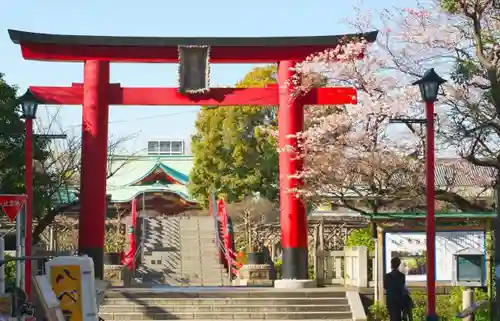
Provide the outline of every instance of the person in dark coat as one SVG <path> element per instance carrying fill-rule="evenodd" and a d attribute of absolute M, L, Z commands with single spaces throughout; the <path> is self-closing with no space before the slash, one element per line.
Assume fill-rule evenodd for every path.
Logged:
<path fill-rule="evenodd" d="M 406 278 L 405 274 L 398 270 L 401 264 L 401 260 L 397 257 L 391 258 L 391 272 L 387 273 L 384 278 L 384 288 L 386 291 L 386 302 L 387 308 L 389 315 L 390 321 L 402 321 L 402 313 L 405 306 L 405 290 Z"/>

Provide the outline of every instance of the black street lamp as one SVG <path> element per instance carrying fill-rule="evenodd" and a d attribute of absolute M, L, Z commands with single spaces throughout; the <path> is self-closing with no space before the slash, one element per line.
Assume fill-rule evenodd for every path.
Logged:
<path fill-rule="evenodd" d="M 32 119 L 36 118 L 36 114 L 38 106 L 40 102 L 38 98 L 28 89 L 22 96 L 18 98 L 18 101 L 21 108 L 22 114 L 22 118 L 27 119 Z"/>
<path fill-rule="evenodd" d="M 442 79 L 435 71 L 433 67 L 425 72 L 422 78 L 414 82 L 412 85 L 418 85 L 419 87 L 422 99 L 426 102 L 435 102 L 437 99 L 439 89 L 442 84 L 446 82 L 446 80 Z"/>
<path fill-rule="evenodd" d="M 426 201 L 427 205 L 426 220 L 426 243 L 427 249 L 426 256 L 426 273 L 427 303 L 427 321 L 434 321 L 438 319 L 436 312 L 436 294 L 435 290 L 436 270 L 436 231 L 435 208 L 435 154 L 434 103 L 437 99 L 439 89 L 442 84 L 446 82 L 432 68 L 425 72 L 422 78 L 414 82 L 413 85 L 418 85 L 420 90 L 421 96 L 425 103 L 426 107 L 426 144 L 425 148 L 426 170 Z"/>
<path fill-rule="evenodd" d="M 21 222 L 19 218 L 17 221 L 25 227 L 24 231 L 25 235 L 21 235 L 21 239 L 25 239 L 25 256 L 30 257 L 32 252 L 32 231 L 33 219 L 32 215 L 33 209 L 33 120 L 35 119 L 38 106 L 41 102 L 29 89 L 17 100 L 21 108 L 22 116 L 25 120 L 25 186 L 26 202 L 24 222 Z M 31 260 L 26 260 L 24 268 L 24 283 L 25 281 L 24 288 L 28 296 L 31 300 L 32 287 L 31 289 Z M 20 233 L 24 230 L 20 228 L 16 233 Z M 16 221 L 16 227 L 18 225 Z"/>

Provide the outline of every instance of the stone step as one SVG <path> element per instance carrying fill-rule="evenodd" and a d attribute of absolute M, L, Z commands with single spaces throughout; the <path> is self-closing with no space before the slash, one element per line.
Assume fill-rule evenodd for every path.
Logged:
<path fill-rule="evenodd" d="M 185 273 L 183 274 L 165 274 L 164 278 L 167 279 L 180 280 L 184 281 L 199 282 L 210 282 L 214 281 L 219 282 L 221 279 L 225 279 L 229 277 L 220 274 L 208 276 L 208 275 L 193 274 Z"/>
<path fill-rule="evenodd" d="M 313 311 L 322 312 L 329 312 L 333 311 L 338 312 L 349 312 L 351 308 L 347 305 L 332 305 L 328 304 L 322 305 L 313 304 L 291 305 L 270 305 L 268 303 L 265 305 L 180 305 L 160 306 L 156 305 L 155 308 L 161 310 L 171 312 L 304 312 Z M 99 311 L 104 313 L 123 312 L 147 312 L 151 307 L 147 306 L 133 305 L 112 305 L 110 306 L 102 306 Z"/>
<path fill-rule="evenodd" d="M 170 274 L 166 273 L 164 278 L 172 278 L 181 280 L 189 280 L 198 282 L 199 281 L 219 281 L 224 278 L 226 278 L 225 276 L 221 274 L 213 275 L 190 274 L 189 273 L 179 274 Z"/>
<path fill-rule="evenodd" d="M 200 240 L 210 241 L 208 240 L 214 241 L 215 239 L 215 233 L 211 232 L 206 234 L 202 234 L 194 233 L 186 234 L 183 231 L 179 237 L 180 241 L 192 239 L 193 240 L 197 240 L 202 239 Z"/>
<path fill-rule="evenodd" d="M 179 232 L 179 236 L 182 238 L 183 237 L 194 237 L 199 235 L 200 236 L 206 238 L 215 238 L 215 230 L 199 230 L 201 231 L 195 230 L 187 230 L 183 229 Z"/>
<path fill-rule="evenodd" d="M 206 233 L 207 234 L 199 233 L 186 233 L 182 232 L 180 236 L 181 241 L 182 240 L 191 239 L 213 240 L 215 240 L 216 239 L 215 234 L 214 232 Z"/>
<path fill-rule="evenodd" d="M 292 306 L 297 305 L 317 305 L 346 306 L 349 304 L 345 297 L 331 298 L 296 298 L 292 297 L 278 298 L 205 298 L 191 298 L 187 300 L 183 298 L 156 298 L 152 297 L 148 298 L 144 297 L 131 300 L 128 298 L 108 298 L 104 300 L 104 306 L 112 306 L 116 305 L 125 306 L 134 306 L 138 307 L 143 306 L 152 306 L 165 307 L 181 305 L 190 305 L 194 307 L 199 306 L 227 306 L 234 305 L 238 306 L 247 305 L 251 306 L 268 305 L 275 305 L 279 306 L 288 305 Z"/>
<path fill-rule="evenodd" d="M 284 320 L 272 319 L 240 319 L 240 321 L 282 321 Z M 335 319 L 335 321 L 353 321 L 352 317 L 348 319 Z M 307 320 L 308 321 L 325 321 L 325 319 L 307 319 Z M 196 321 L 208 321 L 210 320 L 202 319 L 196 319 Z M 155 321 L 165 321 L 169 319 L 161 320 L 163 319 L 156 320 L 155 318 Z M 306 321 L 306 320 L 302 320 L 297 319 L 294 321 Z M 140 320 L 126 320 L 129 321 L 142 321 Z"/>
<path fill-rule="evenodd" d="M 291 320 L 304 319 L 329 319 L 333 320 L 342 319 L 347 319 L 352 318 L 351 312 L 325 312 L 321 311 L 317 312 L 313 311 L 309 312 L 229 312 L 176 312 L 158 311 L 158 309 L 153 308 L 148 312 L 145 313 L 137 312 L 98 313 L 105 320 L 167 320 L 178 319 L 182 320 L 193 319 L 208 319 L 206 320 L 229 319 L 280 319 L 278 320 L 287 319 Z"/>
<path fill-rule="evenodd" d="M 221 265 L 219 264 L 218 260 L 211 258 L 207 258 L 203 259 L 199 258 L 195 260 L 182 260 L 182 261 L 178 259 L 174 260 L 165 258 L 161 259 L 160 257 L 153 256 L 149 256 L 144 262 L 145 265 L 162 265 L 166 268 L 177 270 L 185 269 L 196 270 L 213 270 L 220 269 Z M 157 262 L 161 260 L 158 264 Z"/>
<path fill-rule="evenodd" d="M 211 279 L 219 279 L 228 276 L 224 274 L 219 272 L 208 274 L 203 274 L 194 272 L 174 273 L 164 272 L 165 277 L 176 277 L 189 278 L 193 280 L 196 279 L 202 279 L 206 280 Z"/>
<path fill-rule="evenodd" d="M 172 286 L 182 286 L 186 287 L 187 286 L 191 287 L 198 286 L 222 286 L 229 285 L 229 281 L 226 281 L 222 279 L 212 280 L 200 280 L 178 279 L 163 279 L 163 283 Z"/>
<path fill-rule="evenodd" d="M 229 285 L 229 281 L 225 281 L 224 279 L 210 280 L 202 280 L 204 281 L 199 280 L 179 279 L 163 279 L 163 283 L 170 286 L 191 287 L 204 287 L 213 286 L 211 287 L 225 286 Z"/>
<path fill-rule="evenodd" d="M 216 265 L 205 267 L 207 268 L 200 268 L 200 266 L 190 266 L 184 265 L 176 267 L 174 266 L 168 266 L 164 265 L 164 269 L 165 273 L 179 274 L 180 273 L 190 273 L 205 274 L 205 275 L 217 273 L 222 273 L 225 269 L 224 267 L 216 266 Z"/>
<path fill-rule="evenodd" d="M 181 256 L 180 261 L 181 259 L 183 263 L 186 262 L 195 262 L 200 263 L 200 259 L 201 260 L 209 262 L 218 262 L 217 254 L 213 253 L 204 253 L 200 255 L 193 255 L 187 256 L 185 255 Z M 171 258 L 165 257 L 165 259 L 174 259 L 176 258 Z"/>
<path fill-rule="evenodd" d="M 219 267 L 221 266 L 215 264 L 215 263 L 205 267 L 201 268 L 199 264 L 187 264 L 183 263 L 182 265 L 180 264 L 176 266 L 165 264 L 163 265 L 165 270 L 167 270 L 171 272 L 180 272 L 184 271 L 197 272 L 203 272 L 207 273 L 208 272 L 212 273 L 223 270 L 225 268 Z"/>
<path fill-rule="evenodd" d="M 217 274 L 207 275 L 196 274 L 186 273 L 178 274 L 168 273 L 164 273 L 164 277 L 166 278 L 170 278 L 195 281 L 200 280 L 208 281 L 209 280 L 218 280 L 227 278 L 228 276 L 221 273 Z"/>
<path fill-rule="evenodd" d="M 215 265 L 205 266 L 202 268 L 198 265 L 190 265 L 182 264 L 182 266 L 170 266 L 164 265 L 164 269 L 166 272 L 175 273 L 185 272 L 196 273 L 216 273 L 225 269 L 219 265 Z"/>
<path fill-rule="evenodd" d="M 181 300 L 189 300 L 194 302 L 197 299 L 205 299 L 216 300 L 221 299 L 228 300 L 243 299 L 247 300 L 252 299 L 256 299 L 260 300 L 269 298 L 273 300 L 286 299 L 316 300 L 320 299 L 346 299 L 345 291 L 339 290 L 335 291 L 330 289 L 321 291 L 317 289 L 311 290 L 287 290 L 270 288 L 262 289 L 254 289 L 250 290 L 238 288 L 208 289 L 201 291 L 193 291 L 189 292 L 181 291 L 175 291 L 175 289 L 160 292 L 154 289 L 139 289 L 111 289 L 106 292 L 107 299 L 137 299 L 138 301 L 145 300 L 170 300 L 174 299 Z"/>
<path fill-rule="evenodd" d="M 219 266 L 212 266 L 201 269 L 199 266 L 185 266 L 183 263 L 182 267 L 166 267 L 163 269 L 167 272 L 172 273 L 187 273 L 185 272 L 194 273 L 202 273 L 206 274 L 211 273 L 219 273 L 224 270 L 224 268 Z"/>

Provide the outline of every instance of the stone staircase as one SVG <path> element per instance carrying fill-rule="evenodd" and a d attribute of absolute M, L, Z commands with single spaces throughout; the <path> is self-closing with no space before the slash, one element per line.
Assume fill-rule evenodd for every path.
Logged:
<path fill-rule="evenodd" d="M 107 292 L 104 302 L 100 309 L 100 316 L 105 320 L 213 320 L 218 319 L 249 320 L 321 320 L 354 320 L 345 290 L 325 289 L 283 290 L 274 289 L 220 288 L 190 289 L 185 291 L 176 290 L 160 292 L 159 289 L 112 290 Z"/>
<path fill-rule="evenodd" d="M 144 229 L 145 235 L 143 265 L 139 268 L 143 283 L 161 283 L 176 286 L 221 286 L 230 284 L 228 275 L 223 266 L 219 264 L 215 236 L 215 225 L 212 217 L 206 216 L 164 216 L 166 217 L 146 218 Z"/>

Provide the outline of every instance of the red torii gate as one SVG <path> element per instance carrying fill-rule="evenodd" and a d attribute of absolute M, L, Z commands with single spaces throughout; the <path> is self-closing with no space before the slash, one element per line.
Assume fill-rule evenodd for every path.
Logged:
<path fill-rule="evenodd" d="M 83 105 L 82 128 L 81 210 L 79 222 L 79 252 L 90 256 L 94 260 L 96 277 L 102 278 L 106 205 L 106 173 L 109 105 L 207 105 L 211 106 L 256 105 L 265 106 L 278 105 L 279 147 L 298 145 L 293 135 L 303 130 L 304 114 L 304 105 L 357 104 L 355 88 L 326 88 L 312 89 L 307 95 L 294 99 L 290 99 L 292 87 L 283 85 L 293 74 L 292 67 L 310 54 L 334 47 L 343 39 L 362 38 L 372 43 L 378 35 L 376 31 L 363 34 L 305 37 L 225 38 L 176 38 L 87 36 L 43 34 L 9 30 L 11 41 L 20 45 L 23 57 L 32 60 L 84 62 L 84 83 L 65 87 L 45 87 L 33 86 L 29 89 L 42 103 L 61 105 Z M 289 176 L 302 169 L 303 163 L 290 152 L 281 152 L 279 156 L 280 198 L 280 213 L 283 254 L 282 274 L 284 279 L 308 280 L 308 244 L 307 219 L 303 203 L 286 190 L 300 186 L 301 182 Z M 117 84 L 110 84 L 110 62 L 165 63 L 179 63 L 180 88 L 125 88 Z M 264 88 L 209 88 L 209 63 L 278 63 L 278 86 L 268 86 Z"/>

